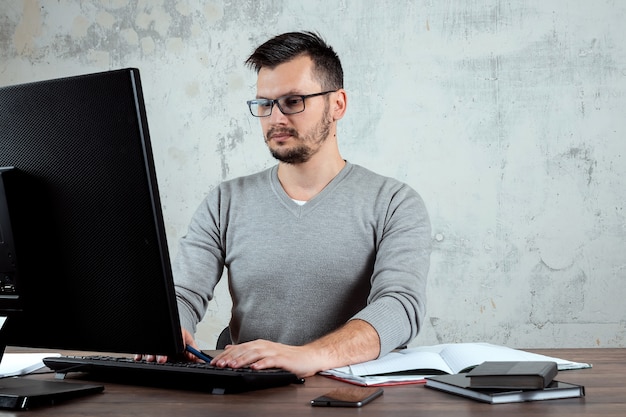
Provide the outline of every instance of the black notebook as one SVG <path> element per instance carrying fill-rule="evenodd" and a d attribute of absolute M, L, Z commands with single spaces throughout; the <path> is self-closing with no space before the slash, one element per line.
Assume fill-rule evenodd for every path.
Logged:
<path fill-rule="evenodd" d="M 431 388 L 483 402 L 494 404 L 533 401 L 581 397 L 585 395 L 584 386 L 562 382 L 554 380 L 549 386 L 543 389 L 529 390 L 476 389 L 470 387 L 470 379 L 463 374 L 457 374 L 455 375 L 444 375 L 427 377 L 425 385 L 427 388 Z"/>
<path fill-rule="evenodd" d="M 55 404 L 59 402 L 78 397 L 101 392 L 104 390 L 104 386 L 60 381 L 48 381 L 17 377 L 10 377 L 8 378 L 0 378 L 0 409 L 20 410 Z"/>
<path fill-rule="evenodd" d="M 539 389 L 547 387 L 558 373 L 556 362 L 548 361 L 486 361 L 471 370 L 467 375 L 470 380 L 470 387 L 475 388 L 518 389 Z"/>

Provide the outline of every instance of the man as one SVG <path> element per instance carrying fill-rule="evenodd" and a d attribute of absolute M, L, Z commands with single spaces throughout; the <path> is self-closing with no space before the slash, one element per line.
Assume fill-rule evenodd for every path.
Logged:
<path fill-rule="evenodd" d="M 246 62 L 258 73 L 256 99 L 248 101 L 251 114 L 259 118 L 266 143 L 279 165 L 259 173 L 224 182 L 211 192 L 197 210 L 181 243 L 174 270 L 184 342 L 196 346 L 192 335 L 203 316 L 225 266 L 233 302 L 230 330 L 233 342 L 211 363 L 221 367 L 283 368 L 303 377 L 331 368 L 373 359 L 409 342 L 417 335 L 425 310 L 425 289 L 430 253 L 430 226 L 426 210 L 420 196 L 405 184 L 373 173 L 341 158 L 337 141 L 337 122 L 345 115 L 347 100 L 340 61 L 331 47 L 314 33 L 298 32 L 279 35 L 257 48 Z"/>

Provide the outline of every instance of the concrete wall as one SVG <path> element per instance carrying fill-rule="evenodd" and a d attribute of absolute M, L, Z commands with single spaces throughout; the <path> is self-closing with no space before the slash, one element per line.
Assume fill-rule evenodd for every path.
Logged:
<path fill-rule="evenodd" d="M 517 347 L 626 347 L 626 174 L 626 3 L 615 1 L 563 0 L 281 1 L 7 0 L 0 2 L 0 85 L 11 84 L 132 66 L 140 67 L 172 255 L 194 209 L 209 190 L 222 180 L 256 171 L 274 164 L 263 143 L 258 122 L 249 115 L 244 101 L 255 95 L 255 75 L 242 64 L 254 47 L 276 33 L 302 29 L 319 31 L 338 51 L 344 64 L 349 103 L 348 115 L 340 122 L 339 144 L 344 158 L 409 183 L 423 195 L 432 218 L 434 247 L 429 285 L 428 319 L 415 344 L 470 341 L 485 341 Z M 230 303 L 225 287 L 220 284 L 219 293 L 197 337 L 208 348 L 228 320 Z"/>

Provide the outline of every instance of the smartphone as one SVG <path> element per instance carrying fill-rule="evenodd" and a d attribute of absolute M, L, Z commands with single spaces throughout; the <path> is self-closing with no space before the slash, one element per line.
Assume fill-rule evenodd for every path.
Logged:
<path fill-rule="evenodd" d="M 341 407 L 360 407 L 368 403 L 383 394 L 383 389 L 379 387 L 358 387 L 344 387 L 336 389 L 316 398 L 310 401 L 312 406 Z"/>

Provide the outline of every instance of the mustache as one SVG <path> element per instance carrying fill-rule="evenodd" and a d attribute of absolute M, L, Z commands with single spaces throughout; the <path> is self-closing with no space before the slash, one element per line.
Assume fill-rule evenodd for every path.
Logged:
<path fill-rule="evenodd" d="M 293 129 L 294 128 L 282 127 L 273 127 L 268 130 L 266 137 L 269 139 L 273 136 L 277 134 L 287 134 L 296 138 L 300 137 L 299 136 L 297 130 Z"/>

